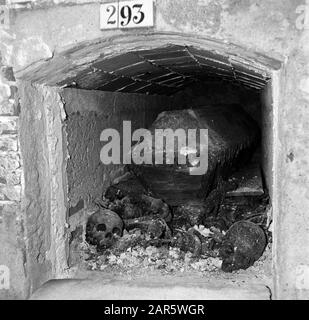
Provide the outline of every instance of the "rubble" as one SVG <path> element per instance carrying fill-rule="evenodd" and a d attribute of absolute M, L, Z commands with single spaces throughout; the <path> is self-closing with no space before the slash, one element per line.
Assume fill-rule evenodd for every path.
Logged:
<path fill-rule="evenodd" d="M 198 201 L 190 201 L 182 205 L 175 207 L 175 209 L 173 213 L 174 214 L 173 225 L 173 226 L 177 227 L 181 227 L 184 226 L 187 228 L 193 227 L 193 226 L 201 224 L 201 220 L 200 222 L 201 217 L 206 215 L 207 211 L 207 209 L 206 204 L 202 201 L 196 202 Z"/>
<path fill-rule="evenodd" d="M 177 247 L 181 250 L 183 251 L 187 251 L 192 253 L 194 257 L 198 257 L 201 255 L 202 251 L 202 241 L 201 239 L 194 230 L 190 229 L 188 232 L 181 229 L 176 229 L 175 235 L 172 242 L 171 243 L 172 246 Z"/>
<path fill-rule="evenodd" d="M 104 270 L 110 267 L 127 272 L 131 267 L 157 269 L 169 272 L 187 270 L 204 271 L 219 270 L 221 266 L 223 271 L 228 272 L 249 268 L 262 254 L 266 245 L 266 238 L 262 226 L 266 231 L 267 208 L 269 208 L 269 200 L 267 194 L 251 197 L 221 197 L 218 210 L 209 210 L 216 202 L 216 197 L 211 198 L 211 194 L 217 192 L 210 193 L 210 201 L 189 202 L 177 207 L 170 208 L 163 200 L 147 195 L 145 189 L 139 186 L 128 191 L 122 187 L 127 184 L 123 182 L 120 190 L 120 184 L 109 188 L 101 200 L 97 200 L 97 205 L 101 208 L 89 218 L 87 226 L 88 251 L 92 248 L 88 268 L 96 270 Z M 131 209 L 130 214 L 124 209 L 127 205 Z M 117 232 L 112 232 L 118 222 Z M 99 228 L 104 222 L 106 229 Z M 224 189 L 228 189 L 225 182 Z M 96 244 L 96 248 L 90 246 Z"/>
<path fill-rule="evenodd" d="M 171 237 L 171 231 L 167 223 L 163 218 L 156 216 L 157 217 L 145 216 L 147 217 L 143 217 L 134 219 L 129 219 L 125 220 L 125 226 L 126 230 L 139 229 L 146 234 L 150 236 L 150 238 L 155 239 L 170 239 Z"/>
<path fill-rule="evenodd" d="M 103 200 L 98 200 L 98 204 L 103 207 L 115 211 L 122 219 L 132 219 L 144 216 L 159 215 L 167 221 L 171 221 L 171 212 L 169 206 L 162 200 L 151 196 L 151 192 L 145 189 L 137 178 L 131 175 L 129 179 L 110 186 L 105 192 Z"/>
<path fill-rule="evenodd" d="M 178 247 L 170 247 L 166 246 L 158 247 L 151 245 L 147 245 L 149 240 L 139 234 L 133 233 L 125 233 L 123 238 L 119 239 L 117 247 L 111 250 L 105 250 L 101 252 L 97 251 L 96 247 L 86 244 L 84 250 L 87 255 L 85 260 L 86 266 L 89 270 L 100 270 L 118 272 L 123 273 L 136 274 L 144 270 L 158 270 L 164 274 L 168 274 L 177 272 L 181 273 L 191 271 L 199 272 L 210 271 L 219 271 L 221 264 L 221 260 L 217 257 L 195 257 L 193 253 L 181 251 Z M 132 244 L 136 242 L 135 246 L 126 248 L 123 244 L 128 242 Z"/>

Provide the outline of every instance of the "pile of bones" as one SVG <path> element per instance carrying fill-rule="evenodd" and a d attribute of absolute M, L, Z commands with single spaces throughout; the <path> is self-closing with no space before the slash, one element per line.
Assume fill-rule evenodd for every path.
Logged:
<path fill-rule="evenodd" d="M 158 128 L 208 128 L 209 143 L 208 172 L 200 177 L 187 175 L 191 162 L 180 168 L 168 165 L 155 166 L 128 166 L 127 174 L 118 182 L 109 187 L 101 199 L 96 200 L 97 209 L 89 218 L 86 228 L 86 242 L 95 248 L 88 259 L 93 262 L 94 256 L 100 258 L 100 270 L 111 264 L 131 268 L 150 267 L 164 270 L 169 269 L 183 270 L 189 266 L 197 266 L 205 269 L 215 267 L 227 272 L 250 267 L 260 258 L 271 239 L 267 226 L 267 213 L 269 206 L 269 199 L 266 191 L 259 196 L 227 197 L 227 192 L 238 187 L 231 177 L 231 172 L 238 171 L 234 167 L 247 162 L 256 146 L 259 138 L 259 129 L 254 120 L 237 105 L 215 105 L 196 110 L 189 109 L 163 112 L 157 118 L 150 128 L 152 133 Z M 177 154 L 177 148 L 170 150 Z"/>
<path fill-rule="evenodd" d="M 158 269 L 166 272 L 194 270 L 203 271 L 212 271 L 220 268 L 227 273 L 240 269 L 246 269 L 262 256 L 267 244 L 272 239 L 267 227 L 267 210 L 269 206 L 269 199 L 267 195 L 251 197 L 221 197 L 218 211 L 209 213 L 209 207 L 207 201 L 201 202 L 192 201 L 178 206 L 170 206 L 162 200 L 153 196 L 150 191 L 145 189 L 137 178 L 133 174 L 129 173 L 124 180 L 110 186 L 102 198 L 96 200 L 96 211 L 89 216 L 86 229 L 86 248 L 90 268 L 103 270 L 108 267 L 118 267 L 122 270 L 146 268 Z"/>

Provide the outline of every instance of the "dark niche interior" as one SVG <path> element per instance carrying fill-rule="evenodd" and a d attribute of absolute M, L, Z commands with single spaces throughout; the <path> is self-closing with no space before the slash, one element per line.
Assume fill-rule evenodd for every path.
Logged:
<path fill-rule="evenodd" d="M 267 73 L 239 62 L 232 57 L 219 55 L 215 52 L 192 47 L 171 45 L 166 47 L 149 50 L 134 51 L 96 62 L 77 76 L 62 83 L 67 116 L 66 127 L 68 161 L 67 165 L 69 206 L 68 215 L 71 232 L 69 247 L 69 262 L 71 266 L 80 265 L 86 269 L 113 272 L 138 273 L 154 270 L 165 273 L 190 272 L 231 272 L 252 267 L 270 258 L 271 236 L 270 198 L 272 177 L 270 161 L 272 150 L 270 140 L 271 122 L 268 118 L 269 106 L 270 77 Z M 116 164 L 104 165 L 100 160 L 100 151 L 104 144 L 100 139 L 101 131 L 107 128 L 115 128 L 122 135 L 123 121 L 131 121 L 133 130 L 146 127 L 154 135 L 156 129 L 195 129 L 208 129 L 208 168 L 204 174 L 190 176 L 190 171 L 197 167 L 199 163 L 190 158 L 191 151 L 185 147 L 180 153 L 185 159 L 184 164 Z M 170 152 L 177 158 L 180 150 L 176 142 L 172 150 L 163 149 L 163 159 Z M 132 143 L 133 152 L 143 141 Z M 202 144 L 194 150 L 201 156 Z M 154 158 L 157 151 L 153 145 L 150 149 Z"/>

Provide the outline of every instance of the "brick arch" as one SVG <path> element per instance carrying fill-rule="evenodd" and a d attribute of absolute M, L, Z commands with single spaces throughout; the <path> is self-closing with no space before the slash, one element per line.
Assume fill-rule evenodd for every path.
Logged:
<path fill-rule="evenodd" d="M 194 73 L 214 75 L 218 74 L 219 78 L 230 77 L 234 82 L 257 89 L 261 88 L 269 79 L 271 71 L 279 69 L 281 65 L 280 61 L 255 52 L 251 52 L 239 46 L 208 38 L 204 38 L 189 34 L 169 33 L 159 33 L 134 34 L 130 33 L 125 35 L 115 36 L 108 39 L 98 39 L 79 43 L 70 48 L 55 55 L 47 61 L 40 61 L 17 73 L 17 78 L 46 85 L 65 87 L 70 86 L 85 89 L 92 89 L 105 90 L 104 85 L 114 81 L 118 78 L 127 79 L 128 81 L 110 88 L 106 91 L 116 91 L 136 82 L 135 76 L 140 72 L 148 73 L 154 71 L 155 67 L 162 67 L 159 60 L 165 59 L 163 67 L 175 73 L 175 64 L 178 69 L 184 68 L 185 74 L 178 71 L 176 73 L 182 75 L 187 78 Z M 140 69 L 142 63 L 148 64 L 149 68 Z M 201 76 L 197 75 L 194 80 L 200 80 Z M 128 89 L 122 92 L 135 92 Z M 141 83 L 141 87 L 145 86 L 147 82 Z M 153 83 L 160 88 L 160 83 Z M 137 80 L 142 82 L 144 80 L 139 78 Z M 157 93 L 154 88 L 153 92 Z"/>

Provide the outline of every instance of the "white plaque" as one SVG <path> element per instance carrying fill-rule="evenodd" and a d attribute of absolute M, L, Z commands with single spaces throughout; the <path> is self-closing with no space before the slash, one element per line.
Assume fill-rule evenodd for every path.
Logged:
<path fill-rule="evenodd" d="M 153 7 L 154 5 L 153 0 L 134 0 L 130 1 L 125 1 L 113 2 L 101 4 L 100 9 L 100 29 L 114 29 L 118 28 L 120 29 L 129 28 L 152 27 L 154 24 L 154 12 Z"/>

